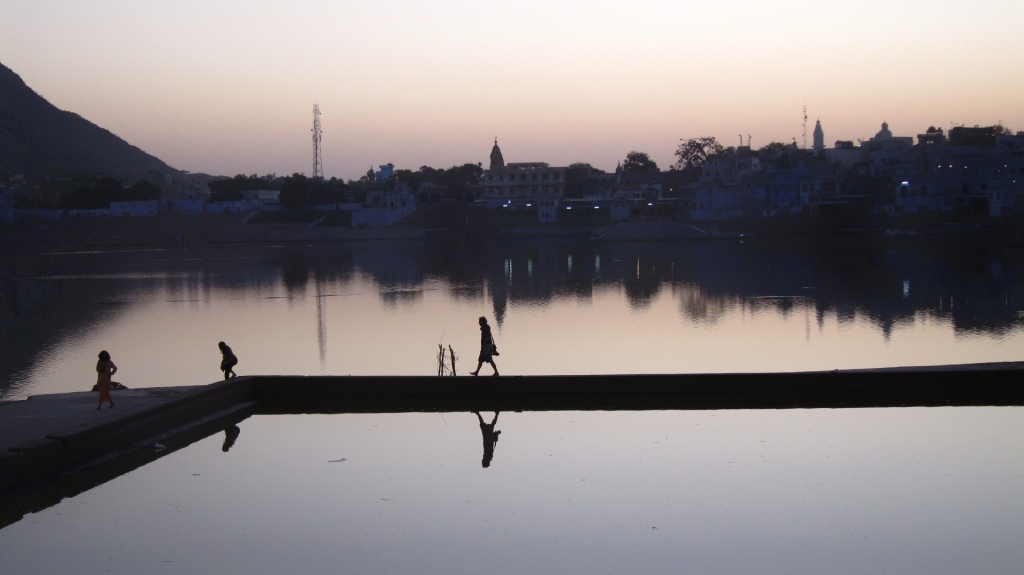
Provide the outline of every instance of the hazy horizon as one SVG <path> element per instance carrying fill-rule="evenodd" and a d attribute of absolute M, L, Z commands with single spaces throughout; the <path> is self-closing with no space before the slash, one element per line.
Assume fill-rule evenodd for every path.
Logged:
<path fill-rule="evenodd" d="M 0 59 L 44 98 L 105 128 L 178 169 L 221 175 L 311 172 L 311 109 L 318 102 L 322 111 L 325 176 L 356 178 L 370 167 L 390 162 L 404 168 L 486 162 L 493 138 L 498 137 L 506 161 L 586 162 L 608 171 L 632 149 L 645 151 L 666 169 L 680 138 L 712 135 L 728 146 L 751 134 L 755 148 L 774 141 L 802 143 L 802 106 L 807 105 L 809 143 L 816 118 L 822 121 L 826 143 L 872 137 L 884 120 L 896 136 L 912 136 L 932 126 L 997 124 L 1024 130 L 1024 80 L 1015 57 L 1024 51 L 1024 37 L 996 29 L 999 22 L 1024 21 L 1024 5 L 984 0 L 965 10 L 956 2 L 866 2 L 836 6 L 792 0 L 767 5 L 743 0 L 704 4 L 646 0 L 628 5 L 599 2 L 525 0 L 509 7 L 445 0 L 427 5 L 396 0 L 368 4 L 307 1 L 280 6 L 184 1 L 164 6 L 109 0 L 88 3 L 0 0 Z"/>

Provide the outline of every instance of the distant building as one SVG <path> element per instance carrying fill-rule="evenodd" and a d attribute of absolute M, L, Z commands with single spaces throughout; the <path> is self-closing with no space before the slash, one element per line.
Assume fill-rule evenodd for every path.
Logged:
<path fill-rule="evenodd" d="M 244 199 L 256 202 L 262 206 L 276 206 L 280 205 L 280 190 L 246 190 L 241 192 Z"/>
<path fill-rule="evenodd" d="M 393 163 L 389 163 L 384 165 L 379 165 L 379 170 L 374 174 L 377 182 L 385 182 L 389 180 L 393 177 L 395 167 Z"/>
<path fill-rule="evenodd" d="M 958 146 L 994 147 L 996 143 L 997 133 L 997 127 L 993 126 L 985 127 L 976 127 L 970 128 L 961 126 L 950 129 L 949 135 L 950 145 Z"/>
<path fill-rule="evenodd" d="M 913 137 L 899 137 L 893 136 L 886 121 L 881 124 L 881 130 L 872 138 L 862 143 L 862 145 L 867 147 L 872 150 L 883 149 L 910 149 L 913 145 Z"/>
<path fill-rule="evenodd" d="M 942 145 L 946 143 L 946 138 L 942 128 L 936 128 L 932 126 L 928 128 L 925 134 L 918 134 L 918 145 L 923 146 Z"/>
<path fill-rule="evenodd" d="M 567 168 L 553 167 L 544 162 L 510 163 L 506 165 L 496 139 L 490 157 L 490 168 L 484 172 L 482 180 L 483 186 L 482 198 L 489 204 L 500 202 L 531 203 L 535 200 L 544 199 L 559 199 L 564 198 Z"/>
<path fill-rule="evenodd" d="M 836 141 L 834 148 L 824 150 L 825 156 L 831 161 L 834 166 L 840 167 L 848 171 L 854 171 L 860 166 L 866 166 L 868 162 L 868 149 L 861 147 L 855 147 L 852 141 Z"/>
<path fill-rule="evenodd" d="M 538 218 L 541 223 L 552 223 L 557 221 L 557 215 L 559 203 L 559 199 L 542 199 L 537 201 L 538 207 Z"/>
<path fill-rule="evenodd" d="M 813 149 L 816 151 L 823 151 L 825 148 L 824 141 L 824 137 L 823 130 L 821 126 L 820 120 L 817 120 L 813 133 Z"/>
<path fill-rule="evenodd" d="M 1001 134 L 996 137 L 996 147 L 1020 150 L 1024 149 L 1024 132 L 1020 131 L 1014 135 L 1008 134 Z"/>

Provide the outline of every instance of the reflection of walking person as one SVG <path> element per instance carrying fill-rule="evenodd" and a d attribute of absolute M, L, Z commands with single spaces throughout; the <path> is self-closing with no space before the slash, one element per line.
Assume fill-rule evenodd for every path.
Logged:
<path fill-rule="evenodd" d="M 489 467 L 494 454 L 494 449 L 498 440 L 501 431 L 495 431 L 494 428 L 498 418 L 499 412 L 496 411 L 493 420 L 489 425 L 485 423 L 479 412 L 473 412 L 478 416 L 479 424 L 483 438 L 483 448 L 484 450 L 482 462 L 482 467 L 486 468 Z"/>
<path fill-rule="evenodd" d="M 220 368 L 224 373 L 224 378 L 227 379 L 230 377 L 238 377 L 233 370 L 233 367 L 238 364 L 238 359 L 233 353 L 230 347 L 225 344 L 226 343 L 222 341 L 217 344 L 223 356 Z"/>
<path fill-rule="evenodd" d="M 485 317 L 480 317 L 479 322 L 481 333 L 481 349 L 476 370 L 470 373 L 474 376 L 478 375 L 481 368 L 484 363 L 489 363 L 494 370 L 493 376 L 499 375 L 495 362 L 493 360 L 493 355 L 499 355 L 491 333 L 491 329 Z"/>
<path fill-rule="evenodd" d="M 96 410 L 101 409 L 103 402 L 106 401 L 110 403 L 110 408 L 114 408 L 114 403 L 110 394 L 112 387 L 112 376 L 117 370 L 116 365 L 111 361 L 111 357 L 108 352 L 104 350 L 99 353 L 96 368 L 97 374 L 97 387 L 99 391 L 99 403 Z"/>
<path fill-rule="evenodd" d="M 240 428 L 236 425 L 232 425 L 224 430 L 225 435 L 225 439 L 222 446 L 222 451 L 226 453 L 233 446 L 240 434 Z"/>

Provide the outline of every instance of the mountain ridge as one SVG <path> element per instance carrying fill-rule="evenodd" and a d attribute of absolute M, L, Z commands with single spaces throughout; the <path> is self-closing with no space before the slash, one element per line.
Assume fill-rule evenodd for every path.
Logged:
<path fill-rule="evenodd" d="M 179 172 L 158 158 L 147 153 L 107 130 L 72 112 L 60 110 L 28 86 L 17 73 L 0 63 L 0 175 L 77 173 L 119 175 L 155 171 L 166 175 Z"/>

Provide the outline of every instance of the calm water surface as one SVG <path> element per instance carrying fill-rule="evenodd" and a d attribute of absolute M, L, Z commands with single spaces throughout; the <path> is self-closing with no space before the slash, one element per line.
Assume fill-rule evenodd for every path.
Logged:
<path fill-rule="evenodd" d="M 227 341 L 239 357 L 238 374 L 432 374 L 439 341 L 457 350 L 461 374 L 473 369 L 478 348 L 477 316 L 490 318 L 501 354 L 497 363 L 504 374 L 654 373 L 801 370 L 1023 360 L 1022 326 L 1024 260 L 1017 252 L 961 246 L 902 249 L 863 246 L 755 245 L 733 242 L 614 244 L 591 242 L 456 242 L 440 244 L 387 242 L 70 253 L 0 258 L 0 399 L 18 399 L 32 394 L 84 390 L 93 385 L 96 353 L 108 349 L 120 369 L 115 379 L 131 387 L 203 384 L 219 379 L 217 341 Z"/>
<path fill-rule="evenodd" d="M 1024 560 L 1024 408 L 962 408 L 832 409 L 828 410 L 501 413 L 493 429 L 501 431 L 488 468 L 482 467 L 482 432 L 472 413 L 255 416 L 243 421 L 234 446 L 223 452 L 224 434 L 215 435 L 0 530 L 0 573 L 460 573 L 766 573 L 1017 574 Z"/>
<path fill-rule="evenodd" d="M 0 530 L 0 572 L 5 573 L 809 573 L 1018 573 L 1024 559 L 1024 412 L 1020 407 L 833 410 L 501 413 L 493 452 L 484 448 L 488 430 L 470 413 L 255 416 L 241 422 L 236 443 L 224 452 L 226 433 L 212 436 Z M 456 348 L 462 374 L 474 367 L 481 314 L 494 324 L 504 374 L 767 371 L 1022 360 L 1023 260 L 1015 251 L 963 247 L 771 246 L 734 243 L 629 244 L 454 241 L 442 244 L 404 243 L 269 246 L 0 256 L 0 398 L 89 389 L 97 352 L 107 348 L 121 369 L 115 378 L 130 387 L 203 384 L 219 378 L 217 341 L 228 341 L 240 358 L 240 374 L 432 374 L 438 341 Z"/>

